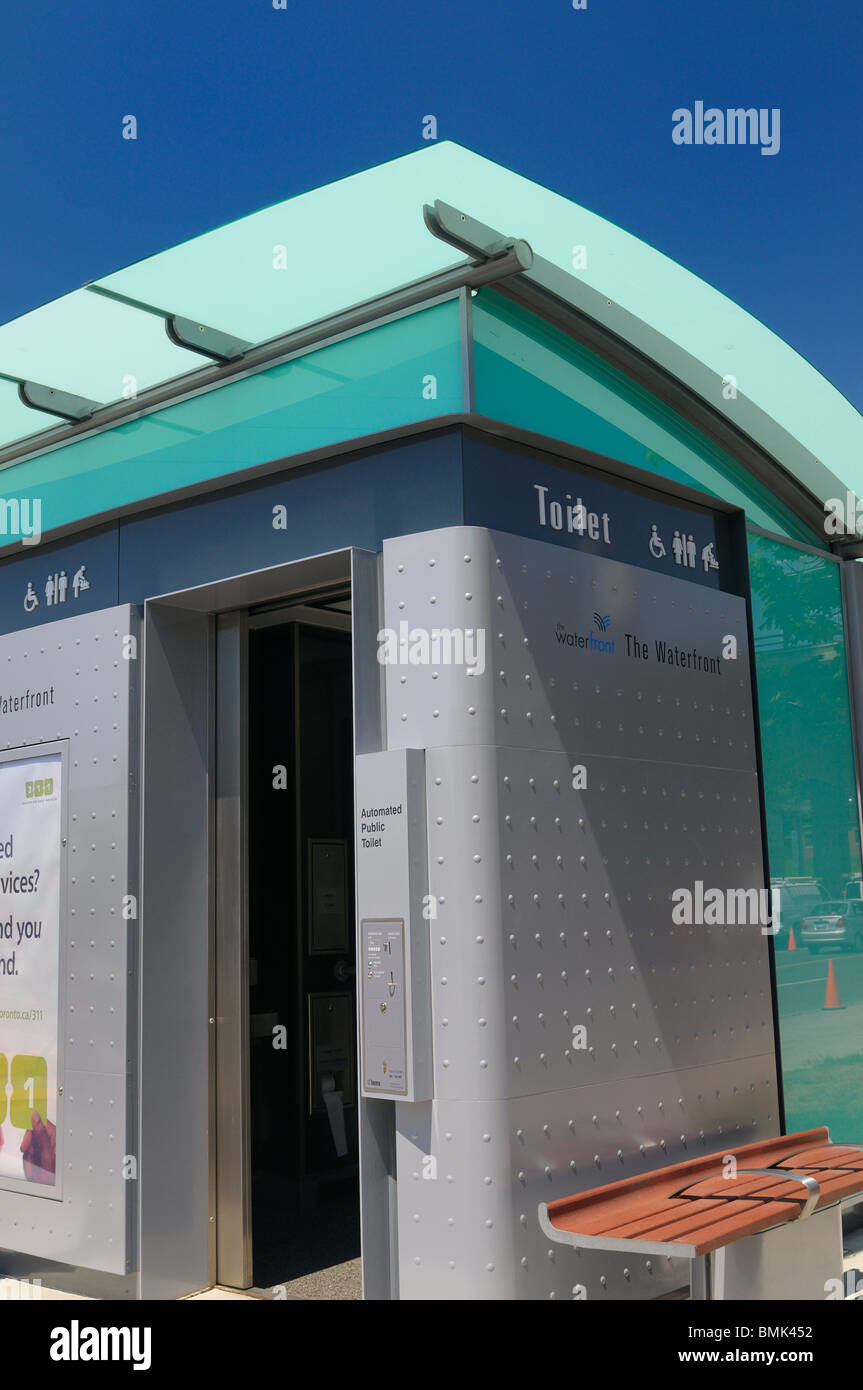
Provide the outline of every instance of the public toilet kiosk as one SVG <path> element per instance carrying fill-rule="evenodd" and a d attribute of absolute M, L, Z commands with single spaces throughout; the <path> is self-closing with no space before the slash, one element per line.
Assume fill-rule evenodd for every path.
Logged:
<path fill-rule="evenodd" d="M 694 1296 L 816 1297 L 841 1265 L 841 1211 L 863 1183 L 855 1093 L 809 1117 L 802 1024 L 771 885 L 795 879 L 827 905 L 861 872 L 855 708 L 859 688 L 859 539 L 824 525 L 848 492 L 863 425 L 851 406 L 788 346 L 701 281 L 601 218 L 470 152 L 445 142 L 256 214 L 98 280 L 0 329 L 0 927 L 0 1273 L 105 1298 L 175 1299 L 210 1284 L 282 1291 L 302 1277 L 321 1295 L 355 1296 L 351 1259 L 362 1255 L 362 1296 L 375 1299 L 654 1299 L 690 1285 Z M 713 1166 L 727 1156 L 757 1174 L 735 1192 L 734 1238 L 680 1238 L 681 1202 L 726 1203 Z M 819 1057 L 854 1073 L 842 1017 L 818 996 Z M 853 999 L 858 955 L 829 963 Z M 626 1181 L 596 1222 L 595 1191 Z"/>

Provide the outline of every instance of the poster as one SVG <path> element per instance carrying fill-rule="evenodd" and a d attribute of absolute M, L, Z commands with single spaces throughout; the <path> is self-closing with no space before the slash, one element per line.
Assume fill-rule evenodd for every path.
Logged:
<path fill-rule="evenodd" d="M 347 848 L 345 840 L 309 840 L 309 850 L 311 891 L 310 896 L 310 953 L 347 952 L 349 948 L 347 890 Z"/>
<path fill-rule="evenodd" d="M 56 1139 L 58 1080 L 58 1012 L 62 822 L 61 807 L 61 755 L 57 754 L 0 762 L 0 1183 L 20 1182 L 43 1194 L 56 1185 Z"/>

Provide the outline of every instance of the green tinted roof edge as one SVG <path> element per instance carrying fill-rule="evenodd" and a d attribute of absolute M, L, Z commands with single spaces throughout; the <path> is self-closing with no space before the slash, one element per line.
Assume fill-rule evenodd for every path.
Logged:
<path fill-rule="evenodd" d="M 746 435 L 770 457 L 771 462 L 804 488 L 823 515 L 823 502 L 827 497 L 844 494 L 846 485 L 777 421 L 737 387 L 735 397 L 727 400 L 722 391 L 724 379 L 676 342 L 582 280 L 534 253 L 532 264 L 523 271 L 519 279 L 535 287 L 542 294 L 598 324 L 607 333 L 636 350 L 648 363 L 655 364 L 699 399 L 708 410 L 723 417 L 736 430 Z M 427 213 L 427 224 L 446 240 L 466 251 L 472 248 L 478 252 L 500 243 L 503 233 L 481 223 L 463 211 L 437 201 Z"/>
<path fill-rule="evenodd" d="M 453 142 L 441 141 L 294 197 L 308 199 L 349 181 L 353 198 L 364 176 L 386 171 L 392 206 L 410 206 L 410 217 L 421 215 L 421 198 L 413 208 L 419 176 L 430 202 L 436 193 L 444 195 L 440 206 L 471 205 L 495 225 L 509 226 L 533 247 L 537 259 L 530 271 L 533 289 L 571 307 L 658 366 L 735 429 L 748 437 L 820 504 L 851 486 L 863 494 L 863 418 L 839 391 L 801 355 L 741 307 L 676 262 L 624 230 L 562 196 Z M 738 387 L 736 400 L 724 399 L 716 366 L 730 341 L 746 366 L 748 394 Z M 63 427 L 14 440 L 16 457 L 63 447 L 71 436 Z M 566 242 L 586 233 L 591 237 L 591 271 L 578 276 L 569 272 Z M 173 378 L 179 392 L 196 373 Z M 255 213 L 220 224 L 224 229 L 259 215 Z M 553 262 L 536 249 L 539 244 L 556 258 Z M 269 206 L 289 209 L 293 198 Z M 189 238 L 186 244 L 214 235 L 210 232 Z M 363 215 L 374 219 L 374 202 Z"/>

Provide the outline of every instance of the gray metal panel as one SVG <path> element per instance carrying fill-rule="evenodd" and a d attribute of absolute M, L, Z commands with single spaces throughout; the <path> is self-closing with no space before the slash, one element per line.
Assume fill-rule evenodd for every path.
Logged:
<path fill-rule="evenodd" d="M 774 1053 L 768 939 L 759 926 L 677 925 L 672 922 L 671 891 L 699 879 L 709 888 L 757 888 L 763 885 L 757 783 L 753 774 L 689 768 L 679 765 L 518 749 L 436 749 L 428 753 L 429 890 L 438 905 L 431 950 L 435 1001 L 435 1095 L 442 1099 L 529 1094 Z M 570 769 L 576 760 L 587 767 L 588 790 L 572 791 Z M 572 1031 L 585 1026 L 588 1048 L 573 1048 Z"/>
<path fill-rule="evenodd" d="M 484 632 L 485 672 L 470 676 L 464 664 L 386 665 L 388 747 L 433 747 L 447 742 L 559 748 L 581 742 L 595 753 L 755 770 L 755 753 L 744 600 L 623 564 L 475 527 L 457 527 L 384 542 L 385 626 L 396 634 L 407 620 L 411 627 Z M 737 661 L 720 661 L 720 675 L 678 670 L 655 659 L 655 641 L 718 658 L 725 635 L 736 636 L 741 654 Z M 570 633 L 585 637 L 595 628 L 594 613 L 611 617 L 608 632 L 594 631 L 595 640 L 615 643 L 612 652 L 586 652 L 566 643 Z M 627 655 L 626 633 L 647 641 L 650 657 L 642 661 Z"/>
<path fill-rule="evenodd" d="M 141 959 L 140 1297 L 172 1299 L 208 1284 L 209 1190 L 209 936 L 210 926 L 208 818 L 210 789 L 210 621 L 208 616 L 150 604 L 146 609 L 143 768 L 143 877 Z"/>
<path fill-rule="evenodd" d="M 650 1298 L 686 1284 L 689 1270 L 682 1263 L 549 1248 L 536 1218 L 539 1203 L 734 1143 L 770 1137 L 779 1131 L 768 942 L 760 927 L 675 925 L 670 894 L 679 887 L 762 888 L 763 874 L 745 602 L 606 559 L 573 554 L 543 543 L 465 527 L 385 542 L 385 626 L 486 630 L 486 663 L 482 675 L 450 663 L 386 666 L 388 746 L 426 745 L 429 892 L 438 914 L 430 924 L 436 1100 L 423 1106 L 397 1102 L 400 1288 L 405 1298 Z M 657 662 L 656 639 L 715 658 L 727 633 L 736 636 L 740 655 L 709 672 Z M 614 651 L 557 642 L 556 623 L 616 644 Z M 619 648 L 626 631 L 648 645 L 648 660 Z M 606 632 L 593 623 L 593 613 L 612 618 Z M 579 1025 L 587 1031 L 583 1048 L 573 1038 Z"/>
<path fill-rule="evenodd" d="M 655 1298 L 688 1284 L 688 1261 L 581 1250 L 550 1244 L 536 1219 L 539 1204 L 723 1148 L 723 1141 L 737 1146 L 776 1131 L 777 1099 L 772 1060 L 755 1058 L 664 1075 L 523 1096 L 503 1106 L 497 1101 L 441 1100 L 421 1105 L 398 1102 L 398 1174 L 402 1299 L 572 1299 L 579 1284 L 587 1301 Z"/>
<path fill-rule="evenodd" d="M 363 1297 L 368 1300 L 389 1300 L 398 1298 L 397 1200 L 396 1191 L 395 1116 L 392 1102 L 358 1096 L 358 1129 L 360 1164 L 360 1209 Z M 383 671 L 377 659 L 377 634 L 381 624 L 382 608 L 380 557 L 367 551 L 351 550 L 353 697 L 354 756 L 381 750 L 383 737 Z M 357 1057 L 363 1054 L 358 1010 L 357 1029 Z M 357 920 L 358 961 L 361 957 L 360 925 Z"/>
<path fill-rule="evenodd" d="M 780 1291 L 783 1302 L 824 1300 L 832 1280 L 841 1283 L 843 1276 L 843 1249 L 841 1207 L 837 1204 L 807 1216 L 803 1227 L 796 1221 L 738 1242 L 714 1253 L 715 1277 L 711 1298 L 724 1301 L 767 1301 L 776 1299 Z"/>
<path fill-rule="evenodd" d="M 378 633 L 383 616 L 381 558 L 377 553 L 353 549 L 350 556 L 354 752 L 356 756 L 383 748 L 383 702 L 384 692 L 383 669 L 376 658 Z"/>
<path fill-rule="evenodd" d="M 248 812 L 248 652 L 246 613 L 232 612 L 218 618 L 216 638 L 216 709 L 215 868 L 216 910 L 215 935 L 216 979 L 215 1002 L 216 1120 L 216 1282 L 243 1289 L 253 1284 L 250 1091 Z"/>
<path fill-rule="evenodd" d="M 308 588 L 349 581 L 351 571 L 351 551 L 339 550 L 312 557 L 271 566 L 181 590 L 150 600 L 160 604 L 208 614 L 257 605 L 289 597 Z"/>
<path fill-rule="evenodd" d="M 135 1121 L 130 1094 L 135 1079 L 134 1002 L 131 998 L 137 970 L 137 921 L 123 919 L 123 898 L 137 893 L 137 839 L 132 809 L 136 792 L 137 732 L 137 659 L 128 659 L 127 638 L 137 636 L 138 618 L 134 608 L 123 606 L 58 621 L 47 629 L 0 636 L 0 680 L 5 694 L 53 688 L 52 705 L 0 715 L 0 748 L 12 748 L 68 739 L 68 919 L 60 922 L 66 952 L 65 1009 L 59 1037 L 65 1086 L 63 1101 L 63 1200 L 57 1203 L 26 1194 L 0 1192 L 0 1247 L 116 1274 L 127 1273 L 133 1256 L 132 1221 L 136 1184 L 123 1178 L 124 1156 L 136 1154 Z"/>

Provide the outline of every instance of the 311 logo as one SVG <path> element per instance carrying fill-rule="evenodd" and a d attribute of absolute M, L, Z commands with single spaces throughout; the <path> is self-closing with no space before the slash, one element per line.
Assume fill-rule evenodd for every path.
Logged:
<path fill-rule="evenodd" d="M 42 779 L 28 780 L 25 784 L 25 795 L 29 799 L 53 795 L 53 778 L 46 778 Z"/>
<path fill-rule="evenodd" d="M 4 1054 L 0 1053 L 0 1124 L 6 1119 L 8 1086 L 11 1082 L 11 1095 L 9 1101 L 9 1118 L 13 1127 L 26 1130 L 30 1128 L 32 1111 L 37 1110 L 41 1116 L 47 1115 L 47 1091 L 48 1077 L 46 1060 L 42 1057 L 19 1055 L 12 1057 L 10 1064 Z"/>

